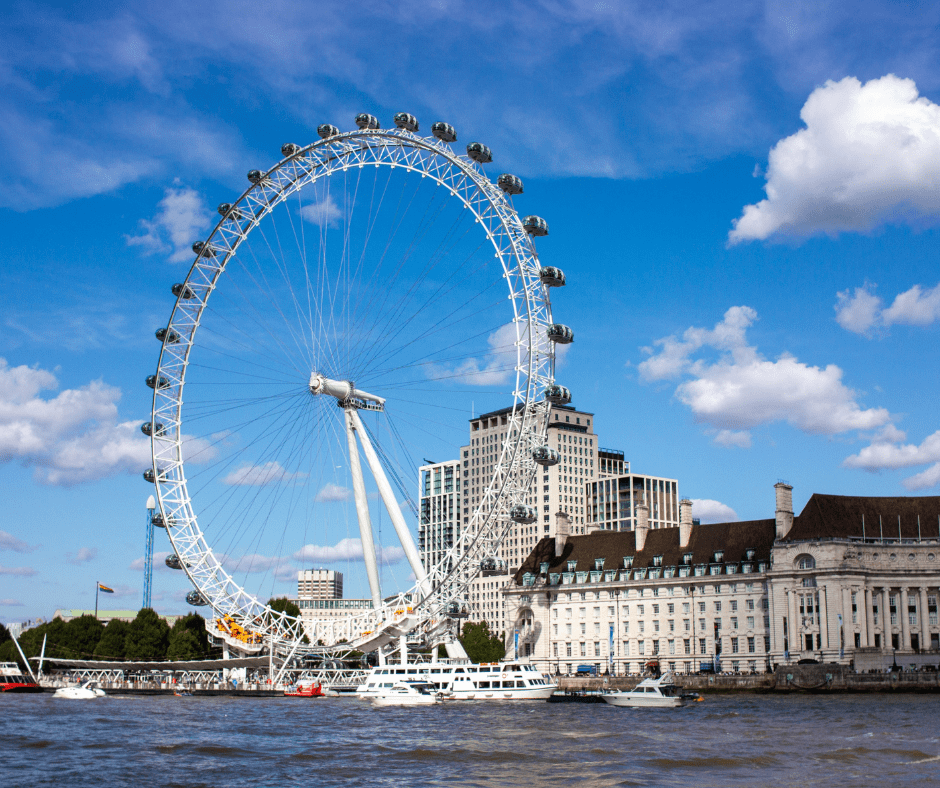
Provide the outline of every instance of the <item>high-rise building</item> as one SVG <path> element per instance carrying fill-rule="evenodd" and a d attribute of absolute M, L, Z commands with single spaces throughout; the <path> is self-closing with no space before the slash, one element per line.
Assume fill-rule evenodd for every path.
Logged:
<path fill-rule="evenodd" d="M 424 566 L 429 568 L 438 565 L 460 536 L 464 509 L 462 500 L 461 465 L 459 460 L 442 462 L 420 466 L 420 513 L 418 547 Z"/>
<path fill-rule="evenodd" d="M 333 570 L 316 569 L 298 571 L 298 589 L 297 593 L 299 599 L 339 599 L 343 597 L 343 574 Z"/>
<path fill-rule="evenodd" d="M 586 490 L 589 530 L 631 531 L 635 529 L 638 505 L 645 503 L 648 507 L 648 524 L 650 528 L 676 528 L 679 524 L 679 503 L 678 480 L 672 479 L 629 473 L 629 463 L 625 463 L 628 472 L 586 483 Z"/>

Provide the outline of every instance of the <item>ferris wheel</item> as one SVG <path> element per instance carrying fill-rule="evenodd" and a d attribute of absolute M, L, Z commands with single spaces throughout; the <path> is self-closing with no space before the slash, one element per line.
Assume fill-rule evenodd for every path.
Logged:
<path fill-rule="evenodd" d="M 569 390 L 554 383 L 555 346 L 572 341 L 572 329 L 553 321 L 549 291 L 566 283 L 561 269 L 540 264 L 533 239 L 548 234 L 548 224 L 538 216 L 518 217 L 512 201 L 524 191 L 520 178 L 504 173 L 493 183 L 483 172 L 492 159 L 490 148 L 473 141 L 460 153 L 454 127 L 438 121 L 424 137 L 414 116 L 400 112 L 387 130 L 371 114 L 358 115 L 354 131 L 321 124 L 314 144 L 282 146 L 283 158 L 267 171 L 250 171 L 250 187 L 233 202 L 219 205 L 220 219 L 206 240 L 192 246 L 196 256 L 185 280 L 172 286 L 176 300 L 167 325 L 156 332 L 161 348 L 156 373 L 146 379 L 153 392 L 152 418 L 141 427 L 151 439 L 153 463 L 143 476 L 156 487 L 158 505 L 153 524 L 165 528 L 174 550 L 166 565 L 185 572 L 194 587 L 187 601 L 212 607 L 211 631 L 245 653 L 296 647 L 303 635 L 326 648 L 339 644 L 365 651 L 391 647 L 406 634 L 420 631 L 429 642 L 445 642 L 450 619 L 464 607 L 469 583 L 495 554 L 512 523 L 534 523 L 539 515 L 529 495 L 536 468 L 559 462 L 545 441 L 550 407 L 571 401 Z M 420 515 L 413 499 L 419 460 L 430 452 L 453 452 L 466 441 L 468 416 L 479 405 L 509 408 L 506 428 L 487 482 L 472 488 L 462 460 L 456 482 L 463 504 L 442 559 L 425 567 L 410 524 Z M 364 570 L 362 608 L 312 610 L 302 621 L 270 608 L 263 599 L 295 577 L 298 565 L 343 563 Z"/>

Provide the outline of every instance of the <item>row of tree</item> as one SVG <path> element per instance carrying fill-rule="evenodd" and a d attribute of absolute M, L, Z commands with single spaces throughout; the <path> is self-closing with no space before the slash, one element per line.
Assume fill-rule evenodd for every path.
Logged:
<path fill-rule="evenodd" d="M 59 618 L 24 631 L 19 639 L 20 646 L 27 657 L 40 656 L 43 640 L 46 639 L 46 656 L 51 658 L 132 660 L 141 661 L 186 660 L 204 659 L 212 656 L 203 617 L 195 613 L 178 618 L 172 627 L 151 608 L 142 608 L 133 621 L 111 620 L 106 626 L 92 615 L 84 615 L 67 622 Z M 0 631 L 0 661 L 23 663 L 7 630 Z"/>

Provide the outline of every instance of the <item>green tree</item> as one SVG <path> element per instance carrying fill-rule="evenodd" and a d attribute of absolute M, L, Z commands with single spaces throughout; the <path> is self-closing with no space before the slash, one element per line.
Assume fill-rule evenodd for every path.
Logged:
<path fill-rule="evenodd" d="M 205 619 L 197 613 L 191 613 L 178 619 L 174 624 L 170 632 L 167 658 L 173 660 L 190 660 L 206 658 L 209 650 L 208 634 L 205 627 Z"/>
<path fill-rule="evenodd" d="M 12 640 L 12 637 L 8 629 L 0 622 L 0 645 Z"/>
<path fill-rule="evenodd" d="M 113 618 L 104 629 L 95 651 L 97 656 L 122 660 L 125 656 L 125 641 L 129 627 L 129 623 Z"/>
<path fill-rule="evenodd" d="M 61 632 L 62 639 L 57 645 L 57 656 L 79 659 L 87 659 L 93 657 L 105 627 L 99 620 L 92 615 L 84 615 L 66 623 Z"/>
<path fill-rule="evenodd" d="M 169 626 L 156 612 L 149 608 L 142 608 L 134 619 L 129 625 L 125 640 L 125 659 L 130 660 L 146 661 L 151 660 L 163 660 L 166 656 L 169 643 Z"/>
<path fill-rule="evenodd" d="M 471 661 L 475 663 L 500 661 L 505 655 L 505 647 L 500 636 L 491 634 L 487 621 L 478 623 L 466 622 L 463 626 L 459 640 Z"/>

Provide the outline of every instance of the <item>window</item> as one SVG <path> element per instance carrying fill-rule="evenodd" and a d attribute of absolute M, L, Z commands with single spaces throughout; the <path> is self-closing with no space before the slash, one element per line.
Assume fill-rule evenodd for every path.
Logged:
<path fill-rule="evenodd" d="M 601 635 L 600 634 L 600 622 L 595 622 L 594 625 L 594 632 L 595 636 Z"/>
<path fill-rule="evenodd" d="M 807 554 L 801 554 L 796 559 L 796 565 L 798 569 L 814 569 L 816 565 L 813 557 Z"/>
<path fill-rule="evenodd" d="M 706 619 L 702 618 L 700 618 L 698 622 L 698 627 L 699 629 L 704 631 L 706 627 Z"/>
<path fill-rule="evenodd" d="M 637 640 L 638 652 L 639 655 L 644 655 L 645 651 L 645 640 Z"/>
<path fill-rule="evenodd" d="M 755 638 L 753 637 L 747 637 L 747 645 L 748 653 L 756 653 Z"/>
<path fill-rule="evenodd" d="M 566 656 L 568 657 L 572 657 L 572 644 L 573 643 L 570 642 L 566 643 Z"/>
<path fill-rule="evenodd" d="M 686 615 L 690 613 L 690 603 L 686 602 L 682 604 L 682 610 L 683 614 L 687 614 Z"/>
<path fill-rule="evenodd" d="M 653 621 L 654 627 L 654 631 L 659 633 L 660 629 L 660 621 L 658 620 Z"/>
<path fill-rule="evenodd" d="M 705 638 L 699 638 L 699 653 L 703 655 L 707 653 L 706 647 L 707 643 Z"/>
<path fill-rule="evenodd" d="M 690 631 L 691 627 L 691 623 L 689 619 L 684 619 L 683 622 L 683 628 L 686 632 Z"/>
<path fill-rule="evenodd" d="M 572 631 L 572 624 L 567 622 L 566 627 L 566 634 L 571 637 Z"/>
<path fill-rule="evenodd" d="M 595 649 L 595 656 L 600 658 L 601 654 L 601 645 L 599 641 L 596 641 L 594 645 Z"/>
<path fill-rule="evenodd" d="M 659 604 L 653 604 L 652 607 L 652 611 L 653 615 L 658 615 L 659 613 Z"/>
<path fill-rule="evenodd" d="M 730 604 L 730 608 L 732 612 L 736 612 L 738 608 L 738 604 L 737 600 L 731 600 Z"/>
<path fill-rule="evenodd" d="M 683 640 L 684 646 L 684 653 L 688 655 L 691 654 L 691 640 L 687 639 Z"/>
<path fill-rule="evenodd" d="M 721 602 L 720 600 L 716 600 L 714 604 L 715 608 L 715 612 L 721 612 Z"/>
<path fill-rule="evenodd" d="M 739 638 L 735 637 L 730 638 L 731 644 L 731 653 L 735 654 L 738 653 L 738 639 Z"/>
<path fill-rule="evenodd" d="M 752 630 L 754 629 L 754 620 L 755 622 L 754 616 L 747 616 L 746 620 L 747 624 L 747 629 Z"/>
<path fill-rule="evenodd" d="M 748 599 L 746 604 L 747 606 L 747 610 L 752 611 L 755 609 L 754 599 Z"/>
<path fill-rule="evenodd" d="M 642 604 L 638 604 L 637 607 L 637 611 L 638 615 L 644 615 L 644 605 Z"/>
<path fill-rule="evenodd" d="M 735 616 L 730 618 L 730 625 L 732 630 L 736 630 L 738 627 L 738 618 Z"/>
<path fill-rule="evenodd" d="M 700 601 L 699 604 L 699 612 L 701 613 L 705 613 L 706 611 L 706 604 L 704 601 Z"/>
<path fill-rule="evenodd" d="M 580 655 L 583 657 L 587 656 L 586 646 L 586 642 L 581 642 L 580 645 Z"/>

